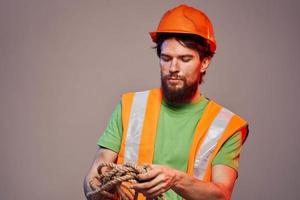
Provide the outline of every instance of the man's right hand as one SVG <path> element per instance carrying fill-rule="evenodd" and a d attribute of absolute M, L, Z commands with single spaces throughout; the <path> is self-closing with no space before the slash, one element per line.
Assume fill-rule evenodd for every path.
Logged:
<path fill-rule="evenodd" d="M 117 153 L 111 150 L 99 147 L 97 151 L 92 165 L 89 171 L 84 180 L 84 190 L 85 196 L 90 192 L 100 187 L 100 182 L 94 177 L 98 177 L 99 176 L 98 171 L 98 167 L 100 164 L 101 163 L 106 162 L 115 163 L 117 159 Z M 102 170 L 108 170 L 104 168 L 100 171 L 103 173 L 104 171 Z"/>

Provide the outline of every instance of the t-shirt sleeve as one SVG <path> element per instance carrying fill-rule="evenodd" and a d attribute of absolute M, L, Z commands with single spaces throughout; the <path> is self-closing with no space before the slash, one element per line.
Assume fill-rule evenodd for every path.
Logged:
<path fill-rule="evenodd" d="M 213 158 L 212 165 L 215 165 L 220 164 L 225 165 L 234 169 L 238 172 L 239 166 L 240 157 L 240 153 L 242 148 L 242 135 L 241 131 L 238 131 L 225 142 L 222 146 L 214 159 Z"/>
<path fill-rule="evenodd" d="M 108 124 L 106 128 L 103 133 L 98 140 L 97 144 L 102 147 L 109 149 L 117 153 L 119 152 L 121 142 L 122 138 L 122 127 L 121 108 L 121 101 L 116 107 L 112 114 Z"/>

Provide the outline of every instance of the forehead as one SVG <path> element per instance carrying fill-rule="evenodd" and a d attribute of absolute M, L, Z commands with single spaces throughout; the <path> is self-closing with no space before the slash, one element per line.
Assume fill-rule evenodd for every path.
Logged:
<path fill-rule="evenodd" d="M 198 52 L 197 51 L 184 46 L 183 43 L 178 41 L 174 38 L 169 38 L 171 39 L 166 39 L 162 44 L 161 48 L 161 52 L 162 54 L 175 55 L 192 55 L 197 56 L 198 54 Z"/>

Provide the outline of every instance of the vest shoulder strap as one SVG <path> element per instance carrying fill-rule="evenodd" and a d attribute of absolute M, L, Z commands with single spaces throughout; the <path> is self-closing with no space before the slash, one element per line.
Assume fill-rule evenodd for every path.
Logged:
<path fill-rule="evenodd" d="M 203 114 L 203 115 L 198 124 L 195 132 L 195 136 L 192 144 L 188 166 L 188 173 L 202 180 L 206 180 L 210 178 L 207 174 L 211 175 L 210 174 L 211 170 L 211 163 L 216 154 L 219 150 L 224 142 L 231 136 L 238 131 L 242 129 L 246 126 L 247 122 L 237 115 L 213 101 L 210 101 Z M 247 130 L 243 133 L 247 134 Z M 247 137 L 243 136 L 244 140 Z"/>
<path fill-rule="evenodd" d="M 117 162 L 120 163 L 129 162 L 137 164 L 152 163 L 154 151 L 154 146 L 156 134 L 156 130 L 159 117 L 160 108 L 161 102 L 161 93 L 160 89 L 155 89 L 147 91 L 132 93 L 128 93 L 122 96 L 122 115 L 123 133 L 121 146 Z"/>

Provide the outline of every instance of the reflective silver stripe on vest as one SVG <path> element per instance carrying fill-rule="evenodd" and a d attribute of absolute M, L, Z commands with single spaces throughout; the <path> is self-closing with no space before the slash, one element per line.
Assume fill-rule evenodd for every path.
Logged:
<path fill-rule="evenodd" d="M 208 164 L 210 157 L 212 154 L 216 146 L 218 141 L 222 135 L 229 122 L 234 114 L 230 111 L 224 108 L 222 108 L 217 115 L 213 121 L 207 133 L 203 143 L 198 151 L 195 159 L 194 168 L 194 172 L 193 172 L 195 177 L 201 180 L 203 180 Z"/>
<path fill-rule="evenodd" d="M 130 115 L 129 121 L 125 146 L 124 158 L 124 162 L 137 163 L 138 159 L 138 155 L 141 136 L 146 108 L 149 91 L 146 91 L 142 92 L 138 92 L 134 94 Z"/>

